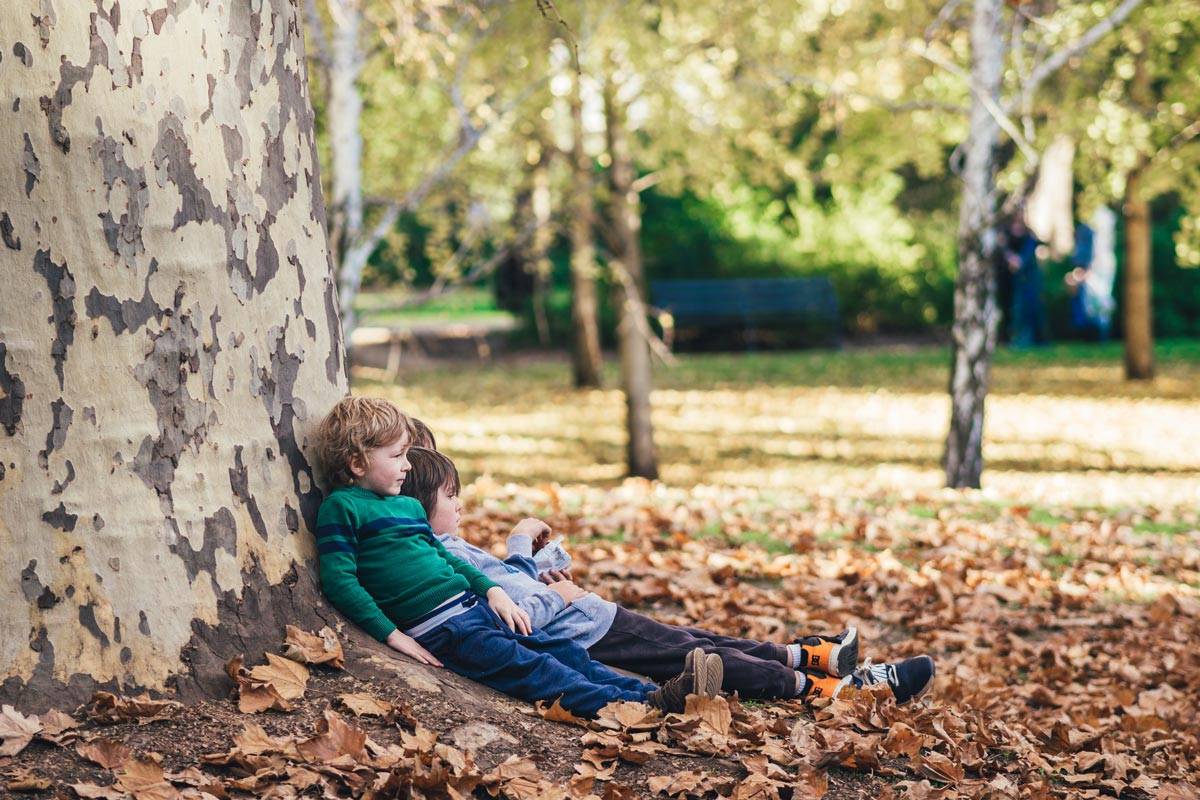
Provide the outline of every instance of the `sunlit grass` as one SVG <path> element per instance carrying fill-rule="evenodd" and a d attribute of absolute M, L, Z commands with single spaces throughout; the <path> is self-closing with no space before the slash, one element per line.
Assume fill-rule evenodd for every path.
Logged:
<path fill-rule="evenodd" d="M 934 491 L 942 485 L 940 461 L 950 405 L 945 392 L 949 356 L 941 347 L 902 349 L 684 355 L 674 367 L 657 368 L 654 417 L 662 478 L 666 484 L 750 486 L 775 491 Z M 987 414 L 985 497 L 1002 504 L 1172 508 L 1200 501 L 1200 344 L 1174 341 L 1159 347 L 1160 378 L 1144 384 L 1122 381 L 1120 345 L 1065 345 L 1032 352 L 1002 352 L 997 359 Z M 356 376 L 356 391 L 389 396 L 431 425 L 468 480 L 485 473 L 503 481 L 614 484 L 624 476 L 624 404 L 619 390 L 572 390 L 566 361 L 548 357 L 522 357 L 489 364 L 459 363 L 403 372 L 395 384 L 375 382 L 365 373 Z M 1031 522 L 1049 525 L 1056 523 L 1036 507 Z M 609 365 L 606 385 L 617 383 Z"/>

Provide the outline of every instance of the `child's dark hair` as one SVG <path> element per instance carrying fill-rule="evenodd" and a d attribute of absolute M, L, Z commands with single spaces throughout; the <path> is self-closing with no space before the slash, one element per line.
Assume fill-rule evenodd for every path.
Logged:
<path fill-rule="evenodd" d="M 451 460 L 438 451 L 423 447 L 411 447 L 406 455 L 411 466 L 401 489 L 401 494 L 417 499 L 428 517 L 432 515 L 436 506 L 438 490 L 445 487 L 451 495 L 457 495 L 461 487 L 459 473 Z"/>
<path fill-rule="evenodd" d="M 413 446 L 434 450 L 438 449 L 434 435 L 429 427 L 422 421 L 414 417 L 410 417 L 409 420 L 413 429 Z"/>

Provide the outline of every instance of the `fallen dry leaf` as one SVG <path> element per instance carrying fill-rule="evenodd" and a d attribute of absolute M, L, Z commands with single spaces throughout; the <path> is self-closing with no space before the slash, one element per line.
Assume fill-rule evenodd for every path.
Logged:
<path fill-rule="evenodd" d="M 317 724 L 317 734 L 309 739 L 299 742 L 297 748 L 301 755 L 311 762 L 330 762 L 342 757 L 348 757 L 354 762 L 366 761 L 366 732 L 349 724 L 333 711 L 327 709 L 322 719 Z"/>
<path fill-rule="evenodd" d="M 124 800 L 127 796 L 125 792 L 113 788 L 109 786 L 101 786 L 96 784 L 86 783 L 77 783 L 69 785 L 77 796 L 86 800 Z"/>
<path fill-rule="evenodd" d="M 356 716 L 374 716 L 389 718 L 393 715 L 396 709 L 392 704 L 365 693 L 345 693 L 337 696 L 337 701 Z"/>
<path fill-rule="evenodd" d="M 309 633 L 293 625 L 287 625 L 284 647 L 284 656 L 295 661 L 311 664 L 327 664 L 338 669 L 344 668 L 344 655 L 342 647 L 335 632 L 326 625 L 318 634 Z"/>
<path fill-rule="evenodd" d="M 76 745 L 76 752 L 83 757 L 107 769 L 118 769 L 132 757 L 133 751 L 121 742 L 105 738 L 98 738 Z"/>
<path fill-rule="evenodd" d="M 176 800 L 180 794 L 164 777 L 164 772 L 160 763 L 149 756 L 129 760 L 117 774 L 115 786 L 132 795 L 135 800 Z"/>
<path fill-rule="evenodd" d="M 183 707 L 178 701 L 166 700 L 154 700 L 147 693 L 134 698 L 120 697 L 111 693 L 101 691 L 94 694 L 90 702 L 80 709 L 90 720 L 103 724 L 115 724 L 135 721 L 140 725 L 171 718 Z"/>
<path fill-rule="evenodd" d="M 77 730 L 81 724 L 71 716 L 57 709 L 52 709 L 38 716 L 43 729 L 38 733 L 38 738 L 60 746 L 64 746 L 75 740 L 78 736 Z"/>
<path fill-rule="evenodd" d="M 565 723 L 575 725 L 581 727 L 588 727 L 588 722 L 563 708 L 560 702 L 556 699 L 550 706 L 543 702 L 536 703 L 535 707 L 540 715 L 545 719 L 549 721 Z"/>
<path fill-rule="evenodd" d="M 52 783 L 49 779 L 35 774 L 27 768 L 10 776 L 4 785 L 7 789 L 14 792 L 35 792 L 42 791 L 51 787 Z"/>
<path fill-rule="evenodd" d="M 26 716 L 9 705 L 2 705 L 0 709 L 0 757 L 16 755 L 28 745 L 35 735 L 41 731 L 42 727 L 36 715 Z"/>

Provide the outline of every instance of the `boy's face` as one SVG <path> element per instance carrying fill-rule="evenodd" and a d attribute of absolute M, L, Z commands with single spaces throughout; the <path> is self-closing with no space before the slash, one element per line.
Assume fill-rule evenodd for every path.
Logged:
<path fill-rule="evenodd" d="M 357 458 L 350 468 L 357 477 L 357 485 L 383 496 L 394 496 L 400 494 L 401 488 L 410 469 L 407 453 L 410 446 L 409 435 L 405 433 L 398 439 L 390 444 L 369 450 L 365 465 Z"/>
<path fill-rule="evenodd" d="M 457 495 L 452 493 L 452 489 L 445 486 L 438 488 L 435 505 L 429 519 L 429 524 L 435 534 L 456 534 L 458 530 L 462 508 L 461 502 Z"/>

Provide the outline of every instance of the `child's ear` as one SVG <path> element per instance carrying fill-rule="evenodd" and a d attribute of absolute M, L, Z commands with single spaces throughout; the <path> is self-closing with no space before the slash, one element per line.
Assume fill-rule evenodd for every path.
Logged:
<path fill-rule="evenodd" d="M 348 464 L 350 472 L 357 478 L 361 478 L 367 471 L 366 459 L 360 454 L 356 453 L 351 455 Z"/>

